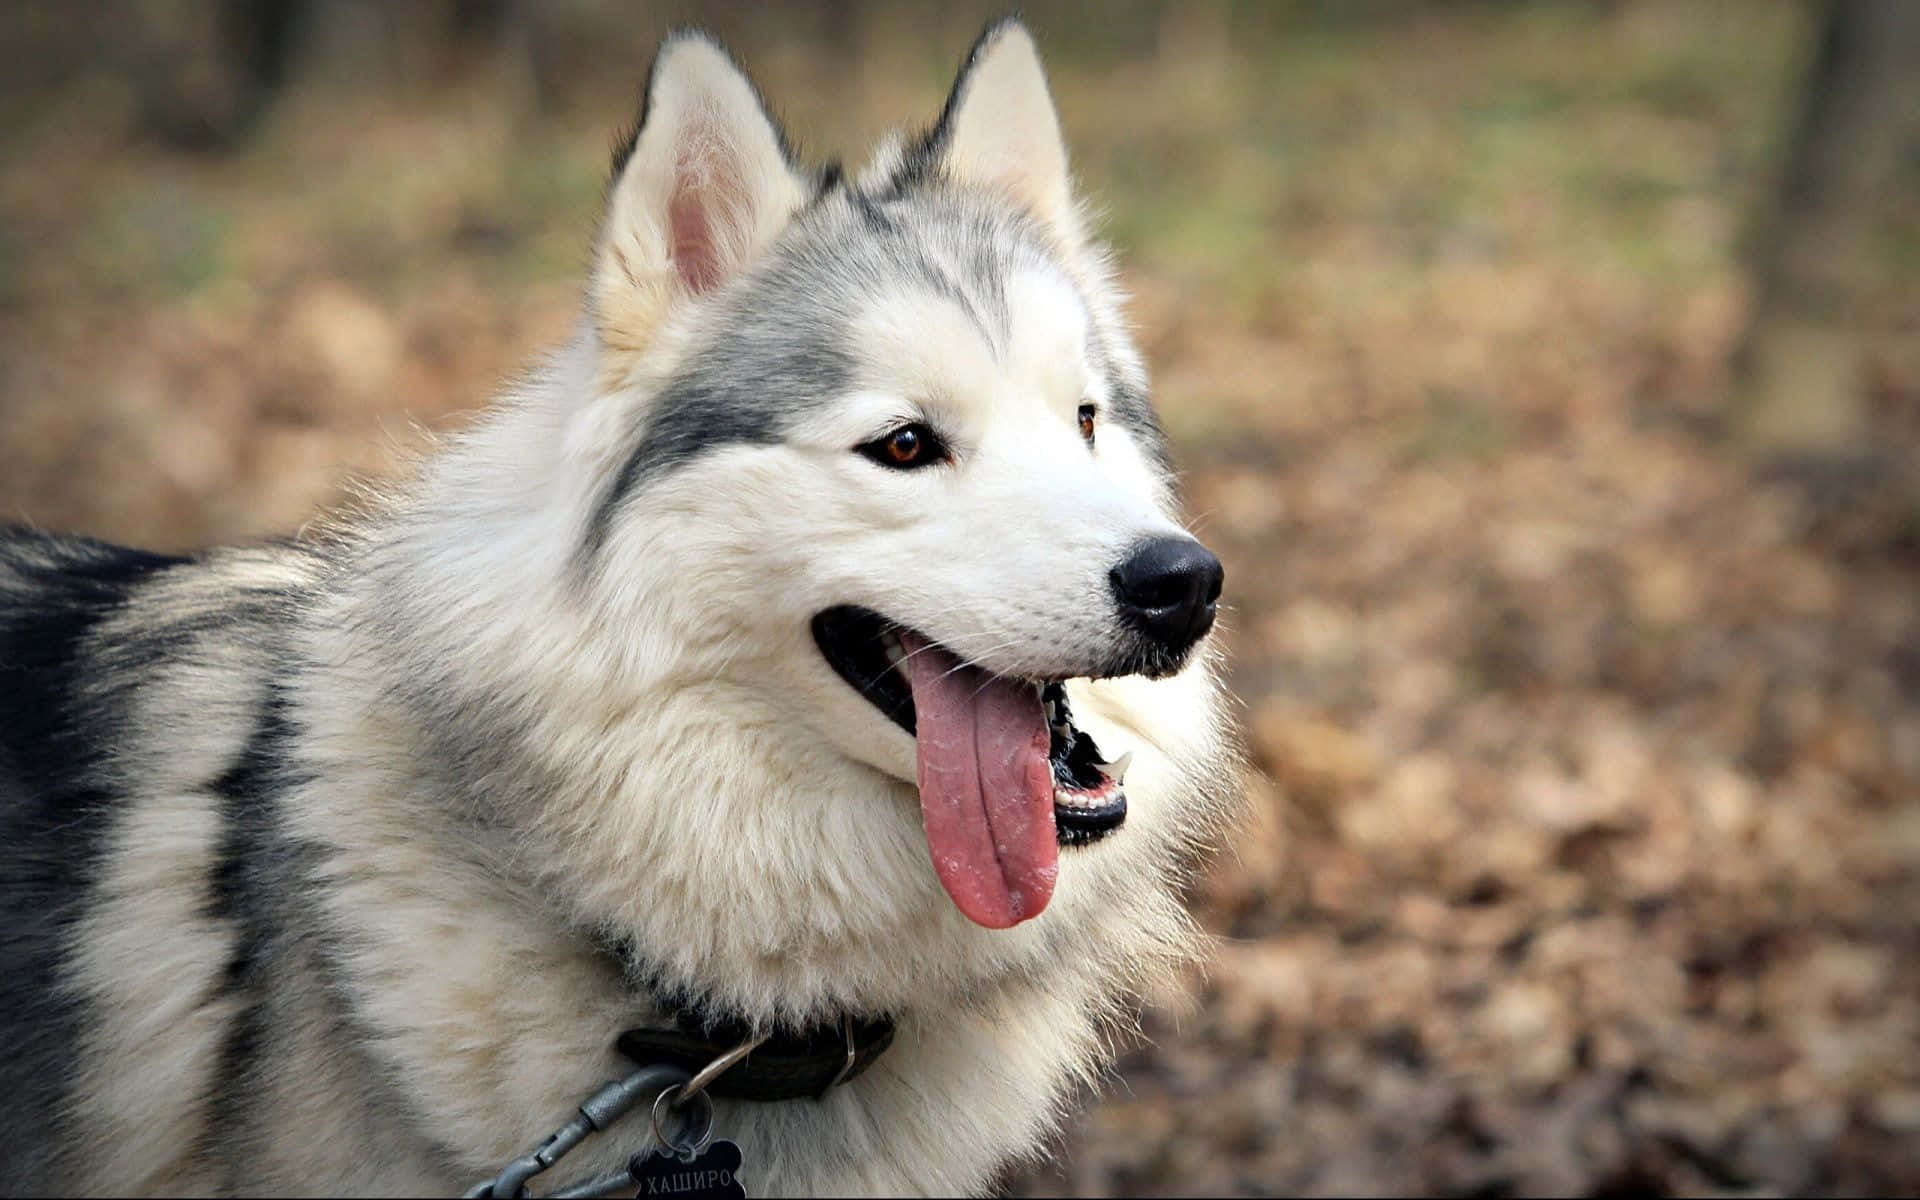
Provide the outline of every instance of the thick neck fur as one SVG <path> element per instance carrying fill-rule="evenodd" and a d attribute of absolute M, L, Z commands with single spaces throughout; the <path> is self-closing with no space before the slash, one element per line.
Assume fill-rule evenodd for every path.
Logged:
<path fill-rule="evenodd" d="M 845 1013 L 890 1015 L 900 1024 L 898 1043 L 868 1074 L 822 1103 L 721 1106 L 733 1137 L 799 1158 L 753 1176 L 792 1189 L 981 1188 L 1002 1159 L 1037 1146 L 1141 981 L 1199 947 L 1176 884 L 1198 843 L 1215 831 L 1233 780 L 1193 790 L 1222 752 L 1206 665 L 1173 680 L 1079 685 L 1074 711 L 1143 745 L 1128 788 L 1142 798 L 1121 837 L 1063 855 L 1062 884 L 1044 917 L 1009 931 L 984 931 L 960 917 L 930 870 L 913 788 L 806 735 L 782 700 L 794 655 L 753 657 L 749 633 L 705 620 L 698 596 L 729 581 L 582 567 L 575 552 L 606 469 L 571 452 L 561 400 L 594 376 L 594 345 L 586 332 L 524 390 L 430 460 L 417 484 L 346 542 L 328 607 L 316 614 L 304 653 L 311 671 L 333 677 L 300 706 L 319 785 L 294 798 L 296 833 L 324 848 L 322 904 L 363 1023 L 453 1162 L 477 1163 L 517 1153 L 619 1065 L 610 1048 L 621 1028 L 663 1018 L 597 947 L 624 938 L 674 991 L 761 1026 L 803 1027 Z M 674 553 L 676 495 L 669 480 L 637 503 L 655 506 L 608 553 Z M 797 1120 L 812 1132 L 802 1139 L 772 1132 Z"/>

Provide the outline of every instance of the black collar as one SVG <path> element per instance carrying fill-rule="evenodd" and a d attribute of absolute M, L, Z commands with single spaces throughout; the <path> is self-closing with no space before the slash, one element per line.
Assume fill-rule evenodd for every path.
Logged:
<path fill-rule="evenodd" d="M 799 1034 L 776 1033 L 711 1082 L 705 1090 L 718 1097 L 754 1101 L 776 1101 L 823 1096 L 830 1088 L 860 1075 L 890 1044 L 895 1030 L 890 1018 L 862 1021 L 850 1019 L 835 1027 L 822 1027 Z M 621 1033 L 616 1044 L 621 1053 L 639 1065 L 665 1063 L 695 1074 L 721 1056 L 753 1038 L 744 1023 L 729 1023 L 730 1027 L 719 1028 L 709 1025 L 698 1033 L 682 1028 L 637 1028 Z"/>
<path fill-rule="evenodd" d="M 746 1057 L 713 1080 L 704 1090 L 717 1097 L 754 1101 L 776 1101 L 823 1096 L 829 1089 L 861 1075 L 890 1045 L 896 1028 L 891 1018 L 849 1016 L 799 1031 L 776 1029 Z M 638 1065 L 667 1064 L 695 1074 L 758 1035 L 750 1022 L 695 1000 L 685 988 L 668 982 L 661 971 L 638 954 L 631 939 L 623 938 L 603 946 L 628 979 L 650 992 L 659 1008 L 673 1015 L 674 1027 L 633 1028 L 622 1033 L 616 1042 L 620 1052 Z"/>

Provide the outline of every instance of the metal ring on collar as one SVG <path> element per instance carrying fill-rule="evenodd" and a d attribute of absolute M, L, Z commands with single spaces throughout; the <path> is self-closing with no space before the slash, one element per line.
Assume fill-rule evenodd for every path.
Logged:
<path fill-rule="evenodd" d="M 842 1018 L 842 1027 L 846 1043 L 846 1054 L 844 1062 L 840 1069 L 822 1092 L 822 1096 L 843 1082 L 852 1070 L 857 1060 L 857 1048 L 852 1016 L 847 1016 Z"/>
<path fill-rule="evenodd" d="M 677 1097 L 672 1106 L 676 1109 L 701 1094 L 717 1078 L 745 1058 L 768 1039 L 771 1034 L 762 1034 L 735 1047 L 711 1061 L 676 1091 Z"/>
<path fill-rule="evenodd" d="M 712 1138 L 714 1109 L 712 1099 L 701 1093 L 683 1094 L 687 1085 L 676 1084 L 663 1089 L 651 1108 L 652 1133 L 662 1150 L 687 1160 L 705 1148 Z M 685 1112 L 686 1123 L 676 1137 L 669 1137 L 662 1125 L 663 1103 L 670 1112 Z"/>

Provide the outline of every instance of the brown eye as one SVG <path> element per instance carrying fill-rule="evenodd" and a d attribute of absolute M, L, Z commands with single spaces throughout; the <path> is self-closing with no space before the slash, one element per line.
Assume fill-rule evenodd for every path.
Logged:
<path fill-rule="evenodd" d="M 1078 423 L 1083 439 L 1091 445 L 1095 438 L 1095 406 L 1091 404 L 1084 404 L 1078 408 Z"/>
<path fill-rule="evenodd" d="M 911 465 L 922 453 L 923 443 L 916 429 L 907 427 L 894 432 L 886 441 L 886 450 L 891 460 L 898 465 Z"/>
<path fill-rule="evenodd" d="M 857 447 L 858 452 L 880 465 L 903 470 L 910 470 L 934 464 L 947 458 L 947 450 L 935 432 L 924 423 L 916 422 L 898 427 L 880 438 Z"/>

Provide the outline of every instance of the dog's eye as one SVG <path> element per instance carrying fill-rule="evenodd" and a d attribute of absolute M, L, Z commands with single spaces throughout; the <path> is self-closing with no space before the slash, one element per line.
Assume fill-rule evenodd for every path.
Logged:
<path fill-rule="evenodd" d="M 882 437 L 857 447 L 859 452 L 880 465 L 898 469 L 913 469 L 938 463 L 947 457 L 947 450 L 935 432 L 924 423 L 915 422 L 898 427 Z"/>
<path fill-rule="evenodd" d="M 1079 428 L 1084 440 L 1090 445 L 1094 443 L 1095 437 L 1095 406 L 1091 404 L 1082 404 L 1078 410 L 1078 420 Z"/>

